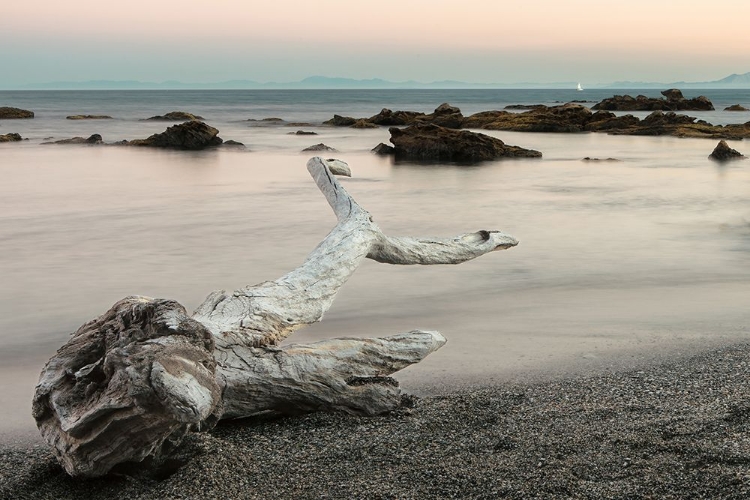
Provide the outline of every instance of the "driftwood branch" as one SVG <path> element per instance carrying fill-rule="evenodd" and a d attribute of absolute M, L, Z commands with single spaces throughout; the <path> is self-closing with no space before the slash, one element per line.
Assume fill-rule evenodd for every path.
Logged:
<path fill-rule="evenodd" d="M 324 410 L 336 410 L 371 416 L 389 411 L 400 404 L 400 389 L 391 374 L 422 359 L 445 344 L 445 338 L 437 332 L 417 331 L 373 339 L 336 339 L 313 343 L 278 346 L 295 329 L 322 319 L 340 289 L 365 258 L 392 264 L 457 264 L 518 243 L 514 238 L 498 231 L 480 231 L 447 238 L 388 237 L 377 227 L 369 213 L 356 203 L 333 175 L 351 175 L 345 162 L 312 158 L 306 166 L 336 215 L 338 223 L 298 268 L 274 281 L 248 286 L 233 292 L 212 292 L 190 317 L 177 302 L 131 296 L 115 304 L 107 313 L 83 325 L 44 367 L 34 398 L 33 413 L 41 432 L 68 473 L 80 476 L 99 476 L 121 463 L 160 459 L 173 449 L 188 431 L 210 429 L 219 419 L 244 417 L 265 413 L 288 414 Z"/>

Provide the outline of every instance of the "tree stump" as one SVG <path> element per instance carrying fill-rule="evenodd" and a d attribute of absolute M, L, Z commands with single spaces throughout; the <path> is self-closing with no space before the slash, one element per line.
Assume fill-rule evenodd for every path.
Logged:
<path fill-rule="evenodd" d="M 367 211 L 358 205 L 333 175 L 351 175 L 345 162 L 314 157 L 306 166 L 339 220 L 335 227 L 298 268 L 274 281 L 245 287 L 230 293 L 221 290 L 211 293 L 191 316 L 175 301 L 134 296 L 123 299 L 101 316 L 81 326 L 43 368 L 33 401 L 33 414 L 42 435 L 66 471 L 72 476 L 93 477 L 104 475 L 119 464 L 148 461 L 159 462 L 175 449 L 188 432 L 210 430 L 218 420 L 265 414 L 295 414 L 314 411 L 341 411 L 361 415 L 379 415 L 400 406 L 400 387 L 390 374 L 421 360 L 447 342 L 439 332 L 416 331 L 379 338 L 360 339 L 342 338 L 312 343 L 279 346 L 280 342 L 301 326 L 320 321 L 339 290 L 365 258 L 392 264 L 456 264 L 518 244 L 514 238 L 498 231 L 480 231 L 449 238 L 390 237 L 383 234 Z"/>

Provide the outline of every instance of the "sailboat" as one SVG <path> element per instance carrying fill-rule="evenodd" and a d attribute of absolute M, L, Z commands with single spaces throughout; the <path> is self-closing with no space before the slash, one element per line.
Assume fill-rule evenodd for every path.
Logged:
<path fill-rule="evenodd" d="M 582 88 L 580 81 L 577 85 L 577 91 L 582 91 L 584 90 L 583 87 Z"/>

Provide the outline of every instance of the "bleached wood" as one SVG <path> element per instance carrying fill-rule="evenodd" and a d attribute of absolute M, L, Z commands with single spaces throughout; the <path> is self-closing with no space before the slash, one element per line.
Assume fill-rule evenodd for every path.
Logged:
<path fill-rule="evenodd" d="M 449 238 L 389 237 L 383 234 L 368 212 L 358 205 L 333 175 L 351 175 L 345 162 L 315 158 L 308 161 L 308 170 L 335 213 L 338 223 L 299 267 L 276 280 L 242 288 L 231 293 L 223 291 L 212 292 L 190 318 L 176 302 L 135 296 L 123 299 L 103 315 L 82 326 L 45 366 L 35 393 L 33 413 L 42 434 L 68 473 L 75 476 L 97 476 L 124 462 L 161 459 L 173 449 L 189 431 L 210 429 L 219 418 L 235 418 L 267 413 L 285 414 L 324 410 L 337 410 L 370 416 L 392 410 L 400 404 L 400 388 L 390 374 L 419 361 L 445 344 L 445 338 L 437 332 L 417 331 L 382 338 L 329 340 L 308 344 L 279 345 L 294 329 L 321 320 L 339 290 L 365 258 L 392 264 L 457 264 L 518 243 L 513 237 L 497 231 L 480 231 Z"/>

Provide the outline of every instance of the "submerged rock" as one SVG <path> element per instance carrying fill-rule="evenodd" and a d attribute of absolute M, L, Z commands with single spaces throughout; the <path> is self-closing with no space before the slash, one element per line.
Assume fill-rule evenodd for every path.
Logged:
<path fill-rule="evenodd" d="M 735 104 L 724 108 L 724 111 L 750 111 L 750 109 L 747 108 L 739 104 Z"/>
<path fill-rule="evenodd" d="M 146 119 L 146 121 L 187 121 L 202 120 L 203 118 L 197 115 L 182 111 L 173 111 L 163 115 L 159 115 L 151 117 Z"/>
<path fill-rule="evenodd" d="M 221 146 L 226 148 L 241 149 L 246 149 L 246 146 L 242 143 L 238 141 L 232 140 L 228 140 L 222 142 Z"/>
<path fill-rule="evenodd" d="M 588 161 L 595 162 L 620 162 L 621 160 L 611 157 L 607 158 L 589 157 L 585 157 L 581 160 L 583 161 L 590 162 Z"/>
<path fill-rule="evenodd" d="M 389 129 L 396 159 L 424 161 L 443 161 L 473 163 L 507 157 L 518 157 L 537 158 L 542 156 L 541 152 L 507 145 L 503 141 L 483 134 L 466 131 L 459 131 L 431 124 L 416 124 L 404 129 L 394 128 Z"/>
<path fill-rule="evenodd" d="M 746 157 L 736 150 L 732 148 L 722 139 L 717 145 L 713 151 L 709 156 L 709 158 L 719 161 L 727 161 L 737 159 L 742 159 Z"/>
<path fill-rule="evenodd" d="M 194 120 L 169 127 L 164 132 L 153 135 L 145 139 L 139 139 L 126 142 L 126 145 L 152 147 L 183 150 L 199 150 L 222 144 L 223 140 L 218 135 L 218 130 L 200 121 Z"/>
<path fill-rule="evenodd" d="M 0 143 L 5 142 L 13 142 L 22 141 L 23 139 L 20 134 L 16 133 L 7 133 L 9 134 L 0 135 Z"/>
<path fill-rule="evenodd" d="M 289 132 L 288 135 L 319 135 L 315 132 L 313 131 L 309 131 L 299 130 L 295 132 Z"/>
<path fill-rule="evenodd" d="M 102 136 L 99 134 L 93 134 L 87 138 L 79 137 L 75 137 L 68 139 L 64 139 L 52 142 L 45 142 L 41 144 L 102 144 L 103 142 Z"/>
<path fill-rule="evenodd" d="M 337 152 L 337 150 L 322 143 L 320 143 L 306 148 L 301 151 L 304 152 L 318 152 L 322 151 Z"/>
<path fill-rule="evenodd" d="M 106 115 L 70 115 L 72 116 L 67 116 L 66 119 L 71 120 L 91 120 L 110 119 L 114 119 L 110 116 Z"/>
<path fill-rule="evenodd" d="M 378 145 L 371 150 L 371 152 L 376 154 L 386 156 L 395 154 L 395 148 L 392 146 L 383 143 L 379 143 Z"/>
<path fill-rule="evenodd" d="M 34 113 L 30 111 L 18 108 L 12 107 L 0 107 L 0 119 L 19 119 L 34 118 Z"/>

